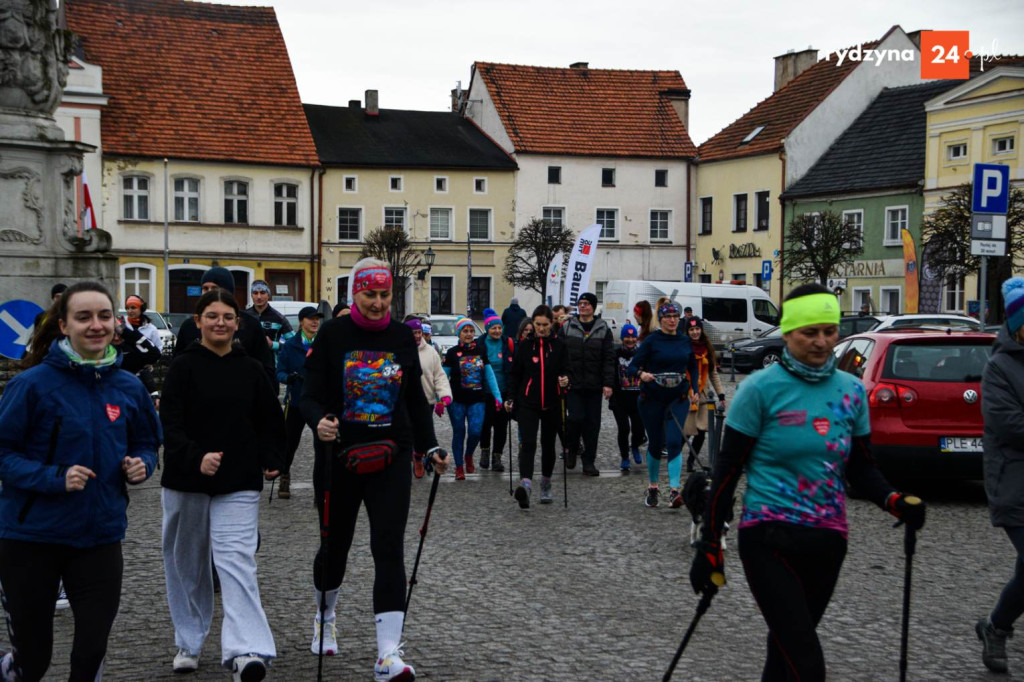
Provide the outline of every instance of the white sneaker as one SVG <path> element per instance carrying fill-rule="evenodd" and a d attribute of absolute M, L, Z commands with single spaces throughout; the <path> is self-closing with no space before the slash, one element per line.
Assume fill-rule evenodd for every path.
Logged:
<path fill-rule="evenodd" d="M 410 682 L 415 679 L 415 673 L 414 669 L 402 660 L 403 652 L 401 648 L 402 644 L 400 644 L 389 653 L 377 660 L 374 669 L 375 678 L 376 682 Z"/>
<path fill-rule="evenodd" d="M 233 682 L 260 682 L 266 675 L 266 664 L 263 658 L 254 654 L 245 654 L 247 655 L 238 656 L 233 659 Z"/>
<path fill-rule="evenodd" d="M 55 610 L 64 610 L 69 608 L 70 604 L 68 599 L 62 582 L 61 582 L 57 599 L 55 605 Z"/>
<path fill-rule="evenodd" d="M 187 673 L 197 671 L 199 664 L 199 655 L 191 653 L 184 649 L 179 649 L 173 660 L 173 669 L 175 673 Z"/>
<path fill-rule="evenodd" d="M 319 655 L 320 651 L 321 633 L 323 629 L 323 654 L 329 656 L 335 655 L 338 651 L 338 646 L 336 638 L 336 619 L 331 619 L 326 622 L 326 628 L 322 628 L 320 619 L 315 617 L 314 624 L 314 635 L 311 646 L 311 653 Z"/>

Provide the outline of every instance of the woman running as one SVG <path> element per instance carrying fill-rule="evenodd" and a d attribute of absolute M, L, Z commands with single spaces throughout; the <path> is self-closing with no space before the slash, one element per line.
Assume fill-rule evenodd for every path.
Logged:
<path fill-rule="evenodd" d="M 707 592 L 724 583 L 721 530 L 730 511 L 740 473 L 747 472 L 747 486 L 739 529 L 739 551 L 748 584 L 769 629 L 767 658 L 761 679 L 767 681 L 798 680 L 814 682 L 826 679 L 826 665 L 816 629 L 832 595 L 846 552 L 848 528 L 845 511 L 844 477 L 868 498 L 917 530 L 924 525 L 924 503 L 894 491 L 875 467 L 870 452 L 868 405 L 863 384 L 849 373 L 837 372 L 833 349 L 838 339 L 840 309 L 835 295 L 816 283 L 796 287 L 783 301 L 781 328 L 786 343 L 781 362 L 751 375 L 739 385 L 726 423 L 723 449 L 714 463 L 712 484 L 703 532 L 704 542 L 698 547 L 691 571 L 691 583 L 696 592 Z"/>
<path fill-rule="evenodd" d="M 448 379 L 442 368 L 440 357 L 434 348 L 428 344 L 423 329 L 425 325 L 417 318 L 413 318 L 404 323 L 412 330 L 414 340 L 417 345 L 418 355 L 422 374 L 421 382 L 428 404 L 428 410 L 433 411 L 437 417 L 442 417 L 445 409 L 452 403 L 452 394 Z M 422 478 L 425 474 L 424 453 L 413 451 L 413 470 L 415 478 Z"/>
<path fill-rule="evenodd" d="M 640 448 L 645 437 L 643 422 L 640 416 L 637 401 L 640 389 L 640 382 L 636 375 L 629 372 L 629 365 L 637 350 L 638 338 L 637 328 L 627 323 L 620 332 L 621 345 L 616 351 L 616 380 L 609 403 L 609 407 L 615 418 L 617 429 L 617 441 L 621 460 L 620 469 L 624 475 L 630 473 L 630 453 L 636 465 L 642 463 Z"/>
<path fill-rule="evenodd" d="M 535 336 L 520 341 L 510 373 L 509 394 L 506 410 L 514 413 L 519 425 L 521 445 L 519 460 L 521 481 L 514 494 L 522 509 L 529 508 L 537 444 L 537 434 L 539 426 L 542 453 L 541 466 L 540 504 L 552 503 L 551 479 L 556 459 L 555 440 L 563 419 L 562 395 L 569 385 L 569 365 L 566 350 L 562 342 L 551 337 L 554 325 L 554 314 L 548 306 L 540 305 L 533 312 L 531 320 Z"/>
<path fill-rule="evenodd" d="M 52 657 L 54 603 L 62 580 L 75 617 L 69 681 L 90 682 L 101 679 L 108 637 L 120 604 L 123 570 L 122 543 L 127 525 L 128 484 L 142 483 L 153 473 L 162 434 L 151 398 L 137 378 L 119 369 L 120 356 L 111 344 L 116 322 L 114 300 L 101 284 L 82 281 L 69 287 L 56 305 L 55 318 L 64 337 L 53 341 L 42 363 L 10 379 L 0 400 L 0 541 L 0 577 L 13 650 L 0 658 L 0 679 L 36 682 L 45 676 Z"/>
<path fill-rule="evenodd" d="M 646 507 L 657 507 L 659 500 L 659 482 L 661 457 L 666 453 L 669 482 L 669 504 L 671 508 L 681 507 L 683 502 L 680 492 L 682 467 L 683 425 L 689 410 L 688 396 L 693 377 L 697 375 L 697 366 L 689 339 L 678 331 L 680 316 L 678 304 L 667 300 L 657 310 L 660 329 L 651 334 L 640 346 L 629 366 L 629 372 L 641 380 L 641 389 L 638 406 L 648 437 L 647 462 L 649 484 L 644 500 Z"/>
<path fill-rule="evenodd" d="M 355 264 L 351 276 L 353 303 L 350 314 L 327 322 L 319 332 L 307 361 L 307 375 L 302 405 L 308 423 L 315 425 L 321 442 L 335 443 L 329 487 L 332 506 L 317 500 L 325 538 L 313 566 L 316 607 L 312 653 L 322 650 L 336 652 L 335 604 L 345 572 L 360 506 L 366 505 L 375 574 L 373 597 L 378 649 L 374 672 L 377 682 L 415 679 L 414 669 L 402 660 L 401 640 L 405 614 L 406 580 L 404 558 L 404 540 L 410 501 L 412 449 L 425 453 L 439 474 L 447 467 L 447 454 L 437 445 L 428 405 L 420 381 L 420 364 L 412 330 L 390 318 L 393 277 L 386 262 L 366 257 Z"/>
<path fill-rule="evenodd" d="M 173 361 L 163 384 L 161 416 L 166 434 L 162 480 L 163 554 L 168 603 L 178 651 L 172 663 L 175 673 L 195 671 L 214 613 L 214 588 L 212 561 L 220 580 L 223 612 L 220 665 L 233 671 L 236 681 L 255 682 L 264 678 L 269 661 L 276 656 L 275 643 L 260 599 L 255 556 L 258 540 L 259 501 L 264 479 L 274 479 L 282 466 L 285 447 L 283 414 L 262 364 L 232 344 L 241 313 L 232 293 L 219 287 L 200 296 L 194 317 L 200 336 Z"/>
<path fill-rule="evenodd" d="M 488 358 L 488 362 L 493 372 L 500 391 L 507 396 L 508 375 L 514 356 L 514 341 L 504 334 L 502 321 L 495 313 L 484 318 L 484 333 L 477 338 L 476 342 L 485 348 Z M 485 415 L 481 438 L 481 469 L 490 469 L 496 472 L 503 472 L 502 454 L 506 444 L 508 423 L 510 418 L 504 409 L 492 410 L 487 409 Z"/>
<path fill-rule="evenodd" d="M 692 449 L 688 455 L 686 466 L 686 472 L 693 472 L 696 458 L 700 453 L 708 428 L 708 408 L 713 406 L 716 395 L 724 411 L 725 405 L 725 393 L 717 369 L 717 361 L 714 347 L 706 335 L 702 321 L 698 318 L 692 317 L 685 321 L 685 327 L 698 367 L 697 385 L 691 398 L 690 411 L 684 425 L 684 437 L 692 437 Z"/>
<path fill-rule="evenodd" d="M 298 313 L 299 331 L 282 342 L 278 352 L 276 368 L 278 382 L 286 385 L 284 404 L 286 439 L 285 457 L 281 471 L 278 498 L 283 499 L 290 499 L 290 470 L 306 424 L 299 404 L 306 375 L 305 360 L 312 346 L 322 321 L 322 314 L 314 306 L 305 306 Z M 318 441 L 314 438 L 314 457 L 321 457 Z"/>

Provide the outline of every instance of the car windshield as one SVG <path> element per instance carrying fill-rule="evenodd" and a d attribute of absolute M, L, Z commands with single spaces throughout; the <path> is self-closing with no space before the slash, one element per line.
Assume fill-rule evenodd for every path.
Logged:
<path fill-rule="evenodd" d="M 902 318 L 893 320 L 890 327 L 897 328 L 934 326 L 944 328 L 980 330 L 980 323 L 956 318 L 942 317 L 921 317 L 919 318 Z"/>
<path fill-rule="evenodd" d="M 974 342 L 925 344 L 922 343 L 904 344 L 895 343 L 889 347 L 883 370 L 883 378 L 919 381 L 974 382 L 980 381 L 983 370 L 991 354 L 991 346 L 989 342 Z"/>
<path fill-rule="evenodd" d="M 455 328 L 458 320 L 450 319 L 452 320 L 431 320 L 432 334 L 434 336 L 457 336 Z M 475 329 L 475 334 L 480 333 L 479 329 Z"/>

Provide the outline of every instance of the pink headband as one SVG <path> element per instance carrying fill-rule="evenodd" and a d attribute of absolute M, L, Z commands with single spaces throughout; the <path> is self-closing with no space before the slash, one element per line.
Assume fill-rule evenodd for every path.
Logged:
<path fill-rule="evenodd" d="M 362 269 L 355 273 L 353 280 L 353 286 L 352 291 L 353 295 L 361 291 L 368 289 L 388 289 L 392 288 L 392 273 L 386 268 L 375 266 L 370 266 Z"/>

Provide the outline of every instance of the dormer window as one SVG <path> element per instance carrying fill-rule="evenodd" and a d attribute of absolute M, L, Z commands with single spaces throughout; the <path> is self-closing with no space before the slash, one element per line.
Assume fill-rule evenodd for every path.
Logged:
<path fill-rule="evenodd" d="M 759 134 L 765 129 L 765 125 L 761 125 L 756 127 L 742 140 L 740 144 L 747 144 L 750 142 Z"/>

